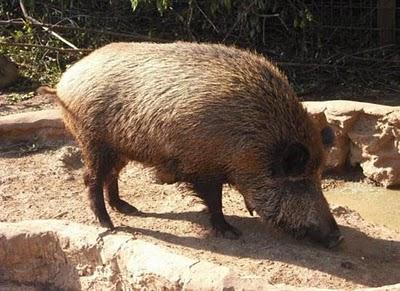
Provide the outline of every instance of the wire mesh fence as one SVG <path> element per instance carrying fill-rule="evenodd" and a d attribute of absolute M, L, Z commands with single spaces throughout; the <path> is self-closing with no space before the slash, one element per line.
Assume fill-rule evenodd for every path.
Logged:
<path fill-rule="evenodd" d="M 286 1 L 272 0 L 178 0 L 170 1 L 171 6 L 160 13 L 153 1 L 136 1 L 142 4 L 133 12 L 130 0 L 92 0 L 86 1 L 64 0 L 24 0 L 25 5 L 30 14 L 53 30 L 58 31 L 67 39 L 72 41 L 78 48 L 94 48 L 111 41 L 130 40 L 143 40 L 168 41 L 179 40 L 221 42 L 255 49 L 283 65 L 296 85 L 302 86 L 304 82 L 312 83 L 317 87 L 322 80 L 337 83 L 361 81 L 362 85 L 368 85 L 380 83 L 400 86 L 400 0 L 290 0 Z M 0 36 L 11 42 L 15 38 L 13 32 L 18 20 L 24 19 L 19 25 L 25 25 L 26 21 L 20 10 L 20 1 L 8 0 L 0 3 L 0 20 L 9 25 L 0 25 Z M 52 42 L 51 37 L 34 25 L 35 32 L 42 35 L 36 39 L 42 46 Z M 63 43 L 57 44 L 66 47 Z"/>

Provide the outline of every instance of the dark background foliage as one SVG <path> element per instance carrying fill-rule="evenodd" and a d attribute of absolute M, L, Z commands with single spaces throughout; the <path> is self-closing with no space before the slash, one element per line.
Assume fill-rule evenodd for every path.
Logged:
<path fill-rule="evenodd" d="M 26 77 L 39 83 L 54 83 L 67 65 L 82 57 L 87 51 L 74 50 L 62 40 L 68 41 L 79 49 L 86 48 L 92 49 L 113 41 L 169 41 L 180 40 L 225 43 L 255 50 L 266 55 L 278 64 L 288 75 L 299 94 L 304 94 L 311 91 L 345 87 L 350 88 L 382 88 L 399 93 L 400 79 L 400 1 L 397 1 L 395 8 L 382 9 L 376 0 L 305 0 L 301 1 L 255 0 L 92 0 L 85 1 L 69 0 L 28 0 L 22 1 L 0 0 L 0 53 L 7 54 L 22 67 Z M 379 21 L 383 14 L 394 15 L 396 21 L 392 24 L 390 40 L 382 39 L 382 28 Z M 43 24 L 61 36 L 61 40 L 43 29 Z M 28 16 L 23 14 L 20 1 L 25 6 Z M 34 46 L 23 46 L 28 43 Z M 60 48 L 68 50 L 56 50 Z"/>

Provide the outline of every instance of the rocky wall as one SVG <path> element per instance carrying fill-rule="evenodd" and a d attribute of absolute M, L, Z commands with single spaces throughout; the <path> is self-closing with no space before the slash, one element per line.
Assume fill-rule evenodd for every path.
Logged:
<path fill-rule="evenodd" d="M 400 186 L 400 107 L 387 106 L 358 102 L 337 100 L 339 101 L 311 102 L 303 102 L 307 109 L 317 122 L 321 128 L 328 124 L 334 129 L 336 139 L 333 147 L 329 150 L 327 162 L 327 169 L 339 171 L 345 169 L 346 165 L 360 165 L 365 176 L 374 181 L 386 187 Z"/>

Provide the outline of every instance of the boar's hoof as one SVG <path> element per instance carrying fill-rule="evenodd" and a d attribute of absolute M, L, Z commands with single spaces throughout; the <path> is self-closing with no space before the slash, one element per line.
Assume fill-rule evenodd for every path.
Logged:
<path fill-rule="evenodd" d="M 101 226 L 110 230 L 113 230 L 114 228 L 114 226 L 111 220 L 109 219 L 101 219 L 100 217 L 99 221 Z"/>
<path fill-rule="evenodd" d="M 128 215 L 134 215 L 139 214 L 139 210 L 135 207 L 131 205 L 125 201 L 121 199 L 116 202 L 111 204 L 110 202 L 112 208 L 121 213 Z"/>
<path fill-rule="evenodd" d="M 235 227 L 234 227 L 225 221 L 221 222 L 212 222 L 213 227 L 213 231 L 216 237 L 221 237 L 229 239 L 239 239 L 239 238 L 242 234 L 242 232 L 238 229 Z"/>
<path fill-rule="evenodd" d="M 342 243 L 343 239 L 344 239 L 342 235 L 341 236 L 339 232 L 338 234 L 332 237 L 331 238 L 325 245 L 328 249 L 334 248 Z"/>

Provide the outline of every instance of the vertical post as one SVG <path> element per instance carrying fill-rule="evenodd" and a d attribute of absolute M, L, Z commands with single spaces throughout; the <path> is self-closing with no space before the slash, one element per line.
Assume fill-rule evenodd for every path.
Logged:
<path fill-rule="evenodd" d="M 396 25 L 395 20 L 396 0 L 378 0 L 377 3 L 378 7 L 377 14 L 377 23 L 379 31 L 380 45 L 384 45 L 393 44 L 395 41 L 395 29 Z"/>

